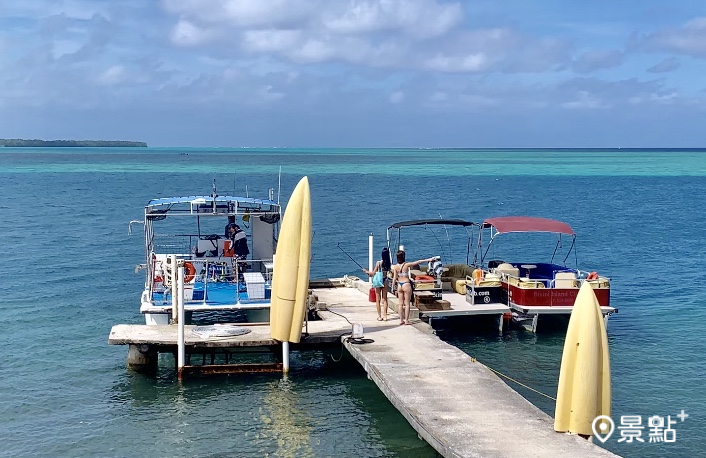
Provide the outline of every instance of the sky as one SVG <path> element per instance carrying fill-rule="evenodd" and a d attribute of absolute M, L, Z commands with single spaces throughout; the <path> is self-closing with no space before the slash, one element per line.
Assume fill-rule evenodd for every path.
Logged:
<path fill-rule="evenodd" d="M 0 138 L 143 140 L 151 146 L 238 147 L 649 147 L 706 147 L 706 1 L 662 1 L 470 0 L 466 1 L 412 0 L 0 0 Z"/>

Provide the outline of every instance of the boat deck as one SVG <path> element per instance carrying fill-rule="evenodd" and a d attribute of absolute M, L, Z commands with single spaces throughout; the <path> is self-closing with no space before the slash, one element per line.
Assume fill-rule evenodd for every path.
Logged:
<path fill-rule="evenodd" d="M 519 324 L 528 331 L 536 334 L 540 315 L 561 316 L 569 319 L 574 306 L 526 306 L 513 303 L 509 306 L 513 311 L 513 320 Z M 599 306 L 603 315 L 606 328 L 607 328 L 609 317 L 614 313 L 618 312 L 617 308 L 609 306 Z"/>
<path fill-rule="evenodd" d="M 529 315 L 536 314 L 570 315 L 573 308 L 573 306 L 528 306 L 512 304 L 512 309 Z M 617 312 L 617 308 L 609 306 L 601 306 L 600 308 L 603 315 L 608 315 Z"/>
<path fill-rule="evenodd" d="M 484 303 L 472 305 L 466 300 L 466 296 L 453 292 L 442 292 L 442 299 L 450 303 L 451 309 L 447 310 L 428 310 L 421 312 L 425 315 L 431 318 L 442 317 L 465 316 L 482 315 L 495 314 L 499 316 L 501 326 L 502 324 L 502 316 L 506 313 L 511 312 L 510 308 L 506 305 L 498 303 Z"/>

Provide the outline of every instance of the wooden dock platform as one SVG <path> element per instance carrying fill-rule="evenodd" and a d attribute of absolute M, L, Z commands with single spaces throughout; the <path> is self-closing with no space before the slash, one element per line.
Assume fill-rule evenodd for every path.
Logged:
<path fill-rule="evenodd" d="M 391 301 L 388 321 L 376 321 L 375 304 L 368 302 L 368 284 L 354 281 L 354 287 L 325 287 L 313 289 L 319 302 L 321 320 L 308 322 L 308 335 L 299 346 L 343 344 L 364 369 L 370 378 L 402 414 L 421 437 L 445 457 L 556 457 L 560 456 L 609 457 L 617 456 L 578 436 L 556 433 L 553 427 L 553 419 L 510 388 L 488 368 L 460 350 L 442 341 L 434 335 L 430 326 L 415 317 L 413 325 L 400 325 L 396 312 L 396 302 Z M 170 351 L 176 346 L 176 326 L 116 325 L 111 331 L 109 343 L 126 345 L 138 352 L 145 346 Z M 186 348 L 199 349 L 234 347 L 275 347 L 279 344 L 269 337 L 269 325 L 251 326 L 251 333 L 234 337 L 203 338 L 193 333 L 193 326 L 185 326 Z M 365 339 L 355 341 L 344 337 L 352 331 L 350 323 L 362 323 Z"/>

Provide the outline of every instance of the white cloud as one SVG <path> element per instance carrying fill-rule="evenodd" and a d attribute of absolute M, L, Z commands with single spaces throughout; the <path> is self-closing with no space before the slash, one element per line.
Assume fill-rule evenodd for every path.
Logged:
<path fill-rule="evenodd" d="M 425 37 L 431 37 L 441 35 L 449 31 L 461 21 L 463 16 L 461 7 L 458 3 L 448 4 L 441 4 L 431 0 L 379 0 L 377 1 L 354 1 L 349 4 L 349 8 L 338 15 L 323 21 L 326 27 L 335 32 L 350 34 L 357 34 L 397 30 L 412 36 Z"/>
<path fill-rule="evenodd" d="M 667 103 L 671 110 L 693 104 L 703 105 L 698 68 L 706 54 L 706 18 L 699 17 L 676 26 L 643 20 L 640 14 L 603 21 L 577 16 L 566 5 L 513 5 L 487 0 L 343 0 L 162 0 L 153 3 L 140 0 L 0 0 L 0 108 L 0 116 L 29 105 L 52 107 L 128 107 L 142 104 L 163 110 L 178 104 L 188 114 L 195 105 L 211 112 L 257 107 L 266 115 L 290 116 L 304 109 L 327 116 L 341 107 L 383 115 L 403 104 L 408 115 L 424 117 L 446 113 L 456 120 L 469 113 L 487 113 L 491 116 L 533 116 L 538 112 L 573 110 L 599 113 L 597 117 L 623 109 L 661 112 Z M 679 18 L 699 13 L 696 8 L 680 8 Z M 598 71 L 599 78 L 580 78 L 581 74 Z M 632 31 L 632 42 L 625 42 Z M 645 51 L 660 53 L 645 56 Z"/>
<path fill-rule="evenodd" d="M 436 91 L 431 95 L 430 100 L 432 102 L 445 102 L 448 98 L 448 96 L 446 92 L 440 91 Z"/>
<path fill-rule="evenodd" d="M 587 73 L 599 70 L 613 68 L 622 64 L 625 60 L 625 56 L 622 52 L 613 50 L 596 50 L 592 51 L 588 51 L 581 54 L 574 63 L 574 69 L 580 73 Z"/>
<path fill-rule="evenodd" d="M 243 35 L 244 46 L 247 50 L 255 52 L 281 52 L 290 50 L 294 48 L 300 40 L 302 35 L 301 31 L 295 30 L 286 30 L 268 29 L 266 30 L 256 30 L 246 31 Z"/>
<path fill-rule="evenodd" d="M 473 55 L 459 56 L 438 55 L 427 59 L 424 63 L 424 67 L 429 70 L 443 72 L 478 72 L 487 68 L 488 60 L 484 54 L 471 54 Z"/>
<path fill-rule="evenodd" d="M 647 69 L 648 72 L 653 73 L 665 73 L 674 71 L 678 69 L 681 65 L 680 61 L 676 58 L 670 57 L 661 61 L 657 64 Z"/>
<path fill-rule="evenodd" d="M 645 46 L 649 49 L 660 51 L 675 52 L 686 55 L 698 57 L 706 57 L 706 17 L 698 17 L 689 21 L 679 28 L 670 28 L 646 35 L 642 40 Z"/>
<path fill-rule="evenodd" d="M 395 104 L 399 104 L 403 102 L 405 98 L 405 94 L 401 91 L 396 91 L 391 94 L 390 93 L 389 99 L 390 103 Z"/>
<path fill-rule="evenodd" d="M 65 40 L 60 39 L 52 41 L 52 56 L 55 60 L 65 55 L 72 54 L 78 51 L 83 45 L 83 44 L 73 40 Z"/>
<path fill-rule="evenodd" d="M 182 17 L 187 17 L 206 24 L 226 24 L 239 27 L 273 27 L 297 23 L 309 16 L 316 14 L 320 6 L 317 1 L 294 0 L 163 0 L 164 8 L 169 12 L 177 14 Z"/>
<path fill-rule="evenodd" d="M 281 99 L 285 97 L 285 93 L 274 90 L 273 86 L 269 85 L 260 90 L 260 94 L 263 100 L 268 101 L 276 101 Z"/>
<path fill-rule="evenodd" d="M 179 15 L 171 36 L 172 42 L 180 46 L 203 46 L 216 44 L 231 53 L 241 50 L 262 55 L 275 54 L 298 63 L 317 63 L 337 60 L 376 67 L 414 67 L 425 42 L 446 35 L 462 21 L 463 13 L 459 3 L 443 3 L 432 0 L 356 0 L 346 3 L 323 1 L 243 0 L 164 0 L 163 4 L 168 14 Z"/>
<path fill-rule="evenodd" d="M 112 66 L 106 70 L 97 77 L 96 81 L 99 85 L 108 86 L 119 84 L 125 81 L 126 73 L 125 67 L 121 65 Z"/>
<path fill-rule="evenodd" d="M 603 109 L 608 108 L 608 105 L 603 102 L 598 98 L 592 95 L 586 91 L 579 91 L 576 95 L 576 99 L 572 101 L 563 103 L 562 106 L 569 109 Z"/>
<path fill-rule="evenodd" d="M 24 0 L 4 0 L 0 12 L 0 16 L 30 19 L 36 19 L 45 18 L 51 16 L 60 15 L 71 19 L 88 20 L 97 15 L 103 16 L 107 18 L 111 18 L 111 6 L 113 2 L 109 0 L 93 0 L 89 1 L 83 0 L 34 0 L 30 1 Z"/>
<path fill-rule="evenodd" d="M 179 46 L 195 46 L 202 45 L 211 41 L 214 37 L 214 32 L 201 28 L 186 20 L 181 19 L 171 31 L 170 38 L 173 43 Z"/>
<path fill-rule="evenodd" d="M 658 93 L 642 94 L 638 96 L 630 97 L 628 100 L 629 103 L 636 105 L 646 104 L 650 105 L 654 104 L 667 105 L 678 103 L 679 99 L 679 95 L 676 91 L 672 91 L 667 93 Z"/>
<path fill-rule="evenodd" d="M 325 42 L 321 40 L 308 40 L 300 46 L 293 50 L 290 55 L 294 59 L 300 62 L 305 62 L 310 63 L 321 62 L 333 57 L 335 54 L 335 49 Z"/>

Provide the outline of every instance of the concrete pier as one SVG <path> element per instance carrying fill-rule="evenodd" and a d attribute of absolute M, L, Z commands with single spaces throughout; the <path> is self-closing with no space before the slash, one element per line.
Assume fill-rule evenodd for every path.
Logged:
<path fill-rule="evenodd" d="M 371 379 L 408 421 L 421 437 L 445 457 L 562 457 L 566 456 L 597 457 L 610 457 L 615 455 L 579 436 L 556 433 L 553 427 L 553 419 L 510 388 L 488 368 L 460 350 L 442 341 L 434 335 L 430 326 L 414 316 L 413 325 L 400 325 L 396 310 L 396 300 L 390 295 L 391 303 L 387 321 L 378 321 L 374 303 L 368 301 L 368 283 L 353 281 L 353 287 L 315 288 L 321 320 L 309 322 L 309 333 L 299 346 L 338 344 L 341 339 L 349 352 L 361 365 Z M 111 331 L 109 343 L 141 347 L 139 362 L 145 364 L 143 357 L 147 348 L 168 351 L 176 344 L 176 326 L 116 325 Z M 269 337 L 269 326 L 252 326 L 252 332 L 241 336 L 206 338 L 193 334 L 193 327 L 187 326 L 185 332 L 186 345 L 194 349 L 225 347 L 274 346 L 280 345 Z M 364 340 L 347 339 L 351 329 L 351 323 L 361 323 L 364 328 Z"/>
<path fill-rule="evenodd" d="M 376 322 L 375 306 L 367 301 L 367 295 L 353 288 L 316 291 L 320 301 L 326 301 L 329 310 L 345 315 L 350 321 L 364 323 L 366 338 L 374 341 L 366 344 L 355 344 L 345 340 L 344 345 L 395 407 L 399 410 L 421 437 L 445 457 L 558 457 L 563 456 L 600 457 L 617 456 L 579 436 L 556 433 L 553 427 L 553 419 L 510 388 L 483 364 L 474 361 L 469 355 L 437 338 L 426 323 L 420 322 L 412 326 L 400 325 L 396 313 L 386 322 Z"/>

